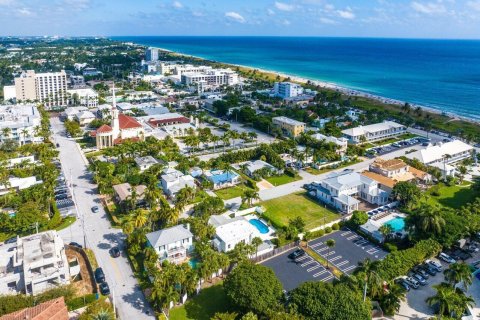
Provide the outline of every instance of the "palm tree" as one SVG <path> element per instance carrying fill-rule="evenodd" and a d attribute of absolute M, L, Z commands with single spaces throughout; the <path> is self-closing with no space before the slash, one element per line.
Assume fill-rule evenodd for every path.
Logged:
<path fill-rule="evenodd" d="M 426 302 L 431 306 L 438 306 L 438 316 L 445 316 L 443 315 L 451 316 L 456 315 L 457 318 L 462 317 L 461 316 L 468 306 L 472 306 L 474 301 L 471 297 L 467 297 L 460 289 L 456 289 L 448 284 L 446 283 L 441 283 L 441 284 L 433 286 L 437 291 L 436 295 L 428 298 L 427 297 Z"/>
<path fill-rule="evenodd" d="M 468 264 L 460 262 L 457 262 L 450 265 L 449 268 L 444 271 L 445 279 L 453 286 L 455 286 L 461 282 L 466 292 L 469 285 L 471 285 L 473 281 L 473 277 L 472 273 Z"/>
<path fill-rule="evenodd" d="M 133 226 L 136 228 L 140 228 L 144 226 L 147 223 L 149 214 L 148 210 L 140 209 L 136 209 L 138 210 L 134 210 L 129 218 L 133 222 Z"/>
<path fill-rule="evenodd" d="M 423 204 L 417 211 L 415 215 L 417 220 L 415 224 L 416 232 L 431 233 L 438 235 L 441 234 L 445 226 L 445 220 L 441 217 L 440 213 L 440 209 L 436 206 L 432 206 L 427 204 Z"/>
<path fill-rule="evenodd" d="M 242 203 L 248 202 L 249 207 L 253 206 L 252 205 L 253 200 L 257 200 L 260 199 L 259 195 L 257 191 L 252 189 L 245 189 L 241 197 L 242 201 Z"/>
<path fill-rule="evenodd" d="M 380 233 L 383 235 L 384 239 L 384 241 L 387 241 L 392 233 L 393 233 L 393 229 L 391 225 L 387 224 L 383 224 L 379 229 Z"/>
<path fill-rule="evenodd" d="M 110 311 L 105 309 L 101 309 L 101 310 L 96 313 L 97 314 L 92 315 L 90 319 L 93 320 L 113 320 L 114 318 L 114 317 Z"/>
<path fill-rule="evenodd" d="M 8 139 L 8 137 L 9 137 L 11 133 L 11 129 L 7 127 L 6 127 L 2 129 L 2 135 L 4 139 Z"/>
<path fill-rule="evenodd" d="M 383 295 L 382 300 L 382 304 L 387 314 L 392 314 L 399 311 L 400 307 L 402 301 L 405 301 L 406 297 L 406 290 L 402 287 L 396 284 L 391 284 L 390 283 L 389 288 L 387 293 Z"/>
<path fill-rule="evenodd" d="M 255 247 L 256 257 L 258 257 L 258 248 L 263 242 L 263 240 L 262 239 L 258 237 L 254 237 L 251 242 L 251 245 Z"/>
<path fill-rule="evenodd" d="M 303 237 L 303 241 L 304 241 L 307 248 L 308 248 L 308 241 L 311 240 L 312 236 L 312 233 L 310 231 L 306 231 L 305 233 L 304 231 Z"/>
<path fill-rule="evenodd" d="M 365 275 L 364 291 L 364 295 L 363 299 L 365 302 L 367 293 L 367 289 L 370 288 L 370 296 L 374 297 L 379 295 L 382 289 L 382 280 L 379 275 L 377 271 L 378 267 L 378 261 L 373 262 L 369 259 L 367 257 L 364 261 L 359 263 L 360 268 L 359 272 L 363 272 Z"/>
<path fill-rule="evenodd" d="M 333 239 L 328 239 L 325 244 L 328 248 L 327 259 L 327 270 L 329 267 L 329 259 L 330 253 L 331 247 L 332 249 L 335 245 L 335 240 Z"/>

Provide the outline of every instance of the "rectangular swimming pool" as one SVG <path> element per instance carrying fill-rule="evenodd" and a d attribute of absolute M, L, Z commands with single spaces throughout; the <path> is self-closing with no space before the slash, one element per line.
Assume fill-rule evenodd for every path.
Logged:
<path fill-rule="evenodd" d="M 405 228 L 405 219 L 406 218 L 397 216 L 397 217 L 394 218 L 385 222 L 384 225 L 389 225 L 395 233 L 396 232 L 403 232 Z"/>
<path fill-rule="evenodd" d="M 250 222 L 249 223 L 256 227 L 261 234 L 267 234 L 269 231 L 269 227 L 262 222 L 261 220 L 257 219 L 252 219 L 248 221 Z"/>

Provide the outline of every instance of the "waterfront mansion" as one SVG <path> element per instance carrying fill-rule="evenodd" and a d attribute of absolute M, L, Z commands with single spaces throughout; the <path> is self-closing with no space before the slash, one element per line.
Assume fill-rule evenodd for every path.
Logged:
<path fill-rule="evenodd" d="M 360 199 L 371 204 L 380 206 L 388 203 L 390 193 L 388 189 L 383 189 L 377 181 L 350 169 L 347 169 L 341 172 L 330 174 L 327 178 L 319 182 L 312 183 L 312 189 L 310 193 L 322 202 L 335 208 L 345 214 L 349 214 L 359 209 Z"/>
<path fill-rule="evenodd" d="M 397 136 L 406 132 L 406 128 L 405 126 L 392 121 L 383 121 L 385 122 L 374 124 L 346 129 L 342 131 L 343 136 L 348 139 L 350 143 L 356 144 L 366 142 L 370 142 L 377 141 Z"/>

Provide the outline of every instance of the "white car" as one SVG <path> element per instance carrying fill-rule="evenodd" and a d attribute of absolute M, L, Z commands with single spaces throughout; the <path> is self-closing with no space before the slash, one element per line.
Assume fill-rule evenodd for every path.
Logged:
<path fill-rule="evenodd" d="M 442 270 L 442 266 L 439 262 L 431 260 L 426 260 L 427 265 L 428 264 L 434 268 L 439 272 L 443 271 Z"/>
<path fill-rule="evenodd" d="M 453 258 L 446 254 L 442 252 L 442 253 L 439 254 L 439 258 L 444 261 L 448 263 L 454 263 L 457 261 L 453 259 Z"/>

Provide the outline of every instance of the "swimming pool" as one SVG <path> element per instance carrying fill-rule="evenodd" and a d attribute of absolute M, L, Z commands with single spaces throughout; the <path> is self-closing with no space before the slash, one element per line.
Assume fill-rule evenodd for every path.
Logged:
<path fill-rule="evenodd" d="M 403 217 L 396 217 L 384 223 L 384 225 L 388 225 L 392 228 L 394 232 L 400 232 L 404 231 L 405 225 L 405 218 Z"/>
<path fill-rule="evenodd" d="M 269 232 L 269 227 L 262 222 L 261 220 L 257 219 L 253 219 L 249 220 L 250 223 L 251 224 L 256 227 L 261 234 L 265 234 Z"/>
<path fill-rule="evenodd" d="M 197 258 L 191 258 L 188 262 L 188 264 L 193 268 L 191 269 L 196 269 L 198 266 L 199 262 Z"/>
<path fill-rule="evenodd" d="M 211 174 L 211 180 L 216 184 L 221 184 L 225 183 L 230 182 L 236 178 L 237 176 L 238 178 L 238 174 L 232 172 L 226 171 L 212 171 Z"/>

